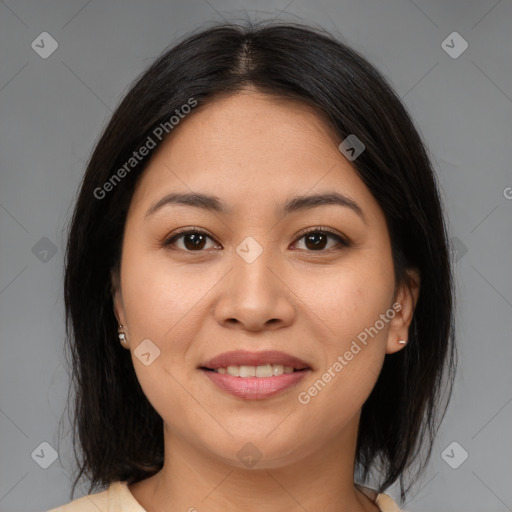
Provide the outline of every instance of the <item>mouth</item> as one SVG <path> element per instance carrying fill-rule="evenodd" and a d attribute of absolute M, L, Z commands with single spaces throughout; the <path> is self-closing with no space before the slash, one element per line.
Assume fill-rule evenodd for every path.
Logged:
<path fill-rule="evenodd" d="M 219 389 L 238 398 L 249 399 L 262 399 L 271 397 L 298 384 L 311 369 L 305 361 L 285 353 L 276 351 L 264 351 L 255 353 L 246 351 L 236 351 L 222 354 L 198 367 L 210 381 Z"/>
<path fill-rule="evenodd" d="M 213 368 L 201 367 L 202 370 L 214 372 L 221 374 L 226 374 L 233 377 L 246 378 L 252 377 L 261 378 L 277 377 L 286 374 L 290 374 L 296 372 L 301 372 L 310 369 L 306 367 L 298 369 L 290 366 L 286 366 L 279 364 L 266 364 L 257 366 L 247 365 L 232 365 L 225 367 Z"/>

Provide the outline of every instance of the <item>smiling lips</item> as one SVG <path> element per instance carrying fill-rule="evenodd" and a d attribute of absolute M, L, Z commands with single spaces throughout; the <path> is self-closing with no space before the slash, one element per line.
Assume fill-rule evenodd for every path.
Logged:
<path fill-rule="evenodd" d="M 297 384 L 311 369 L 305 362 L 295 357 L 279 351 L 264 351 L 258 352 L 235 351 L 222 354 L 212 359 L 199 368 L 219 389 L 239 398 L 250 399 L 261 399 L 268 398 Z"/>

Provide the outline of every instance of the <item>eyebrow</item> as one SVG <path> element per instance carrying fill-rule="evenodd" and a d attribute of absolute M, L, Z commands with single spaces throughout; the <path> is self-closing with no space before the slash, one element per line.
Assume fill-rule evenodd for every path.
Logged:
<path fill-rule="evenodd" d="M 349 208 L 355 212 L 366 223 L 365 217 L 361 207 L 355 201 L 344 195 L 337 192 L 330 192 L 318 194 L 302 196 L 295 196 L 287 200 L 276 212 L 278 216 L 283 216 L 300 211 L 317 207 L 328 205 L 336 205 Z M 158 210 L 165 206 L 174 204 L 191 206 L 226 215 L 228 215 L 233 211 L 221 200 L 215 196 L 199 193 L 172 193 L 165 196 L 148 209 L 145 216 L 148 217 Z"/>

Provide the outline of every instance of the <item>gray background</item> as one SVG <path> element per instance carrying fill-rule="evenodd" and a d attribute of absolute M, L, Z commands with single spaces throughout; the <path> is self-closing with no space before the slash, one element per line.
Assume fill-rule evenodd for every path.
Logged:
<path fill-rule="evenodd" d="M 274 18 L 306 23 L 325 28 L 361 52 L 385 74 L 407 106 L 428 145 L 440 182 L 456 250 L 453 255 L 459 295 L 457 317 L 460 364 L 454 396 L 435 445 L 431 465 L 404 508 L 410 511 L 512 511 L 512 444 L 510 437 L 512 418 L 511 336 L 512 300 L 511 244 L 512 182 L 512 39 L 512 2 L 508 0 L 463 1 L 429 0 L 264 0 L 123 1 L 23 1 L 7 0 L 0 3 L 0 230 L 1 234 L 0 295 L 1 360 L 0 365 L 0 511 L 43 511 L 68 501 L 72 466 L 69 435 L 58 442 L 58 425 L 64 409 L 68 383 L 63 354 L 64 336 L 62 285 L 65 229 L 77 187 L 94 143 L 129 84 L 165 47 L 187 32 L 214 20 Z M 45 60 L 30 46 L 46 30 L 58 43 L 58 49 Z M 461 55 L 453 59 L 441 44 L 455 30 L 469 45 Z M 51 448 L 40 444 L 47 441 L 61 455 L 46 470 L 39 466 L 51 461 Z M 448 42 L 454 52 L 462 48 L 460 41 Z M 451 468 L 463 460 L 464 450 L 470 455 L 457 469 Z"/>

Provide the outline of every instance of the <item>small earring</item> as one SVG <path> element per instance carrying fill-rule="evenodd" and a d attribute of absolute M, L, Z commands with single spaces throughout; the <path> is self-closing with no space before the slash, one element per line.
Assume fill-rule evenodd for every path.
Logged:
<path fill-rule="evenodd" d="M 126 336 L 124 332 L 119 332 L 118 336 L 121 343 L 125 344 L 127 343 L 126 338 Z M 121 330 L 123 329 L 123 325 L 120 324 L 119 327 L 120 331 Z"/>
<path fill-rule="evenodd" d="M 405 340 L 398 340 L 398 343 L 404 345 L 408 342 Z"/>

